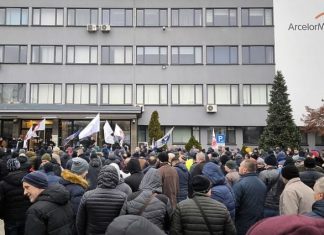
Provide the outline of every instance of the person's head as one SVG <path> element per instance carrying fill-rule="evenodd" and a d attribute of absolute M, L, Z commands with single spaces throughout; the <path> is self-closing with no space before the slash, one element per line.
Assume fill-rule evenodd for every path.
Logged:
<path fill-rule="evenodd" d="M 249 173 L 255 173 L 256 171 L 256 161 L 252 159 L 246 159 L 240 163 L 239 172 L 242 175 Z"/>
<path fill-rule="evenodd" d="M 225 165 L 225 171 L 227 172 L 236 171 L 237 167 L 237 166 L 236 162 L 232 160 L 228 160 Z"/>
<path fill-rule="evenodd" d="M 157 164 L 157 159 L 156 155 L 152 155 L 148 157 L 150 158 L 147 159 L 147 161 L 150 166 L 156 166 Z"/>
<path fill-rule="evenodd" d="M 294 178 L 298 178 L 299 177 L 299 173 L 298 168 L 294 165 L 288 165 L 284 167 L 283 167 L 281 171 L 281 175 L 283 179 L 284 183 L 286 183 L 290 180 Z"/>
<path fill-rule="evenodd" d="M 199 163 L 207 161 L 206 160 L 205 154 L 202 152 L 198 152 L 196 155 L 196 162 Z"/>
<path fill-rule="evenodd" d="M 172 166 L 174 166 L 178 163 L 180 162 L 179 157 L 180 156 L 174 156 L 176 157 L 172 158 L 171 163 Z"/>
<path fill-rule="evenodd" d="M 316 201 L 320 200 L 324 200 L 324 177 L 322 177 L 318 179 L 315 183 L 314 188 L 313 186 L 314 192 L 314 198 Z"/>
<path fill-rule="evenodd" d="M 210 180 L 205 176 L 201 175 L 197 175 L 193 177 L 192 182 L 192 187 L 194 192 L 202 193 L 206 194 L 210 196 L 210 191 L 211 185 Z"/>
<path fill-rule="evenodd" d="M 168 155 L 168 160 L 170 164 L 175 156 L 175 154 L 171 152 L 169 152 Z"/>
<path fill-rule="evenodd" d="M 166 152 L 162 152 L 160 153 L 159 153 L 158 157 L 161 163 L 162 162 L 163 163 L 164 162 L 168 162 L 169 158 L 167 153 Z"/>
<path fill-rule="evenodd" d="M 305 168 L 315 168 L 316 166 L 316 162 L 314 158 L 307 157 L 304 161 L 304 164 Z"/>
<path fill-rule="evenodd" d="M 41 158 L 42 164 L 42 165 L 46 163 L 51 162 L 52 159 L 50 154 L 46 153 L 44 154 L 43 154 Z"/>
<path fill-rule="evenodd" d="M 264 162 L 265 161 L 266 166 L 277 166 L 278 164 L 277 159 L 274 154 L 270 154 L 265 158 Z"/>
<path fill-rule="evenodd" d="M 11 158 L 7 160 L 7 168 L 9 172 L 15 171 L 20 169 L 20 165 L 21 167 L 20 163 L 17 158 Z"/>
<path fill-rule="evenodd" d="M 46 174 L 43 173 L 39 171 L 35 171 L 26 175 L 22 180 L 23 183 L 24 195 L 28 197 L 31 203 L 35 202 L 38 197 L 48 186 L 48 182 Z"/>
<path fill-rule="evenodd" d="M 87 161 L 79 157 L 77 157 L 72 159 L 72 163 L 71 172 L 72 172 L 83 177 L 85 177 L 87 175 L 89 167 L 89 165 Z"/>
<path fill-rule="evenodd" d="M 45 173 L 53 172 L 54 168 L 53 169 L 53 164 L 50 162 L 48 162 L 43 165 L 43 169 Z"/>

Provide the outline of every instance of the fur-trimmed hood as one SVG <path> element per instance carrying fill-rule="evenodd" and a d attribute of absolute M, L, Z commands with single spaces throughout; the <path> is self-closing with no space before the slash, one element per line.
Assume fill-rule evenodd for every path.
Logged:
<path fill-rule="evenodd" d="M 63 170 L 61 174 L 62 180 L 60 183 L 64 184 L 62 185 L 73 184 L 77 184 L 81 186 L 85 189 L 87 189 L 89 186 L 88 182 L 85 179 L 78 175 L 71 172 L 72 171 L 67 170 Z"/>

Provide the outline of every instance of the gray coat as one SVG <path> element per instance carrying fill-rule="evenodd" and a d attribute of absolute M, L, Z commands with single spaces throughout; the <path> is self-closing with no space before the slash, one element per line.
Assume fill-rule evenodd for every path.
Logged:
<path fill-rule="evenodd" d="M 167 229 L 166 227 L 169 223 L 172 213 L 172 208 L 168 197 L 162 194 L 162 188 L 161 177 L 158 170 L 151 168 L 145 175 L 139 187 L 140 191 L 134 193 L 128 197 L 127 202 L 124 206 L 122 210 L 121 214 L 127 214 L 140 215 L 144 217 L 157 226 L 161 229 Z M 152 193 L 156 193 L 156 195 L 152 197 Z M 141 209 L 143 211 L 141 214 Z"/>

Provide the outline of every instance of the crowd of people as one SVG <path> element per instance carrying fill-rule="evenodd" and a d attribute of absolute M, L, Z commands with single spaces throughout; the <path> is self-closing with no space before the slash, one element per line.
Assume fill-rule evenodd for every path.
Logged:
<path fill-rule="evenodd" d="M 86 234 L 137 235 L 142 233 L 151 234 L 197 235 L 212 234 L 264 235 L 269 234 L 324 234 L 324 152 L 285 149 L 278 148 L 265 152 L 256 148 L 247 153 L 242 153 L 240 149 L 231 149 L 222 147 L 215 149 L 200 150 L 193 148 L 189 151 L 172 146 L 166 151 L 148 150 L 144 148 L 137 148 L 131 153 L 122 148 L 104 145 L 101 149 L 97 146 L 87 149 L 82 146 L 62 148 L 56 147 L 40 148 L 36 152 L 23 149 L 12 150 L 0 147 L 0 219 L 4 220 L 5 235 L 78 234 Z"/>

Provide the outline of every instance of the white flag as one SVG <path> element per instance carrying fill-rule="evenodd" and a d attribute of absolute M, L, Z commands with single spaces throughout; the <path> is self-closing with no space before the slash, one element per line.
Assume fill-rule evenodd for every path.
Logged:
<path fill-rule="evenodd" d="M 166 133 L 163 137 L 155 142 L 155 146 L 156 148 L 160 148 L 166 144 L 167 144 L 171 136 L 172 131 L 173 133 L 174 128 L 174 127 Z"/>
<path fill-rule="evenodd" d="M 212 135 L 212 139 L 211 146 L 213 150 L 214 148 L 214 150 L 218 148 L 218 146 L 215 135 L 214 128 L 213 129 Z"/>
<path fill-rule="evenodd" d="M 27 141 L 33 137 L 37 137 L 36 133 L 34 132 L 33 131 L 33 127 L 32 125 L 26 134 L 24 140 L 23 148 L 27 148 Z"/>
<path fill-rule="evenodd" d="M 34 132 L 38 131 L 45 130 L 45 127 L 46 119 L 44 119 L 41 121 L 35 126 L 34 131 Z"/>
<path fill-rule="evenodd" d="M 115 126 L 114 136 L 120 137 L 121 138 L 120 143 L 120 145 L 122 145 L 125 138 L 124 132 L 123 131 L 118 125 L 117 123 Z"/>
<path fill-rule="evenodd" d="M 103 128 L 104 130 L 104 136 L 105 142 L 110 144 L 114 144 L 114 137 L 112 136 L 113 132 L 113 131 L 108 121 L 107 120 Z"/>
<path fill-rule="evenodd" d="M 100 131 L 100 117 L 99 112 L 96 117 L 81 131 L 79 135 L 79 139 L 83 139 L 84 138 Z"/>

